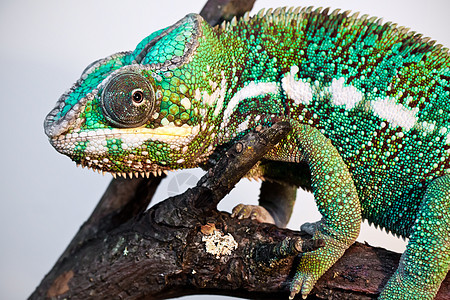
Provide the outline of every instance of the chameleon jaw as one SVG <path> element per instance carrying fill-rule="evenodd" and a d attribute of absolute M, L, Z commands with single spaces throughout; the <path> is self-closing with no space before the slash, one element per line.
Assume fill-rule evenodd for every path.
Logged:
<path fill-rule="evenodd" d="M 181 153 L 184 148 L 199 134 L 200 125 L 192 126 L 184 125 L 180 127 L 172 126 L 168 126 L 151 129 L 142 127 L 125 129 L 99 129 L 91 131 L 76 131 L 69 133 L 50 139 L 50 141 L 57 151 L 70 157 L 79 165 L 93 169 L 101 173 L 110 172 L 112 175 L 126 178 L 141 177 L 149 177 L 151 173 L 156 176 L 172 169 L 170 165 L 174 163 L 163 162 L 163 158 L 159 159 L 157 164 L 150 159 L 149 150 L 145 147 L 145 143 L 151 141 L 169 145 L 172 151 Z M 117 142 L 114 146 L 115 150 L 111 147 L 111 141 Z"/>

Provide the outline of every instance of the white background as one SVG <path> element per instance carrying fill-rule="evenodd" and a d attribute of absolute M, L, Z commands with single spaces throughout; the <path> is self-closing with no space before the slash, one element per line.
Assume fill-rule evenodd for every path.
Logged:
<path fill-rule="evenodd" d="M 0 299 L 23 299 L 29 296 L 63 251 L 80 226 L 88 217 L 111 179 L 110 175 L 103 176 L 93 172 L 78 168 L 67 158 L 54 151 L 43 132 L 42 121 L 61 94 L 77 80 L 82 70 L 93 61 L 119 51 L 133 49 L 139 41 L 154 31 L 172 24 L 190 12 L 199 12 L 205 0 L 187 1 L 177 0 L 155 1 L 99 1 L 77 0 L 58 1 L 2 0 L 0 4 L 0 123 L 0 163 L 1 167 L 0 216 Z M 253 13 L 263 7 L 294 6 L 307 6 L 312 5 L 358 11 L 409 27 L 450 47 L 449 16 L 450 0 L 414 1 L 410 0 L 346 1 L 281 1 L 258 0 Z M 243 180 L 238 186 L 221 204 L 220 209 L 229 210 L 242 200 L 253 203 L 257 201 L 259 183 Z M 311 196 L 299 193 L 295 213 L 289 227 L 296 230 L 302 222 L 320 219 Z M 404 242 L 378 230 L 365 226 L 359 240 L 399 251 L 404 250 Z M 156 196 L 158 200 L 166 198 L 170 189 L 167 184 L 174 177 L 169 177 L 160 186 Z M 228 297 L 192 296 L 185 299 L 223 299 Z M 198 177 L 202 172 L 187 170 Z"/>

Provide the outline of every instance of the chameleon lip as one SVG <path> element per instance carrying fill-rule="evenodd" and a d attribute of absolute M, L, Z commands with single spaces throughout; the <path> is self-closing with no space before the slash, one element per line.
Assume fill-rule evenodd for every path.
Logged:
<path fill-rule="evenodd" d="M 169 144 L 179 148 L 183 147 L 189 143 L 196 137 L 200 130 L 200 125 L 192 126 L 184 125 L 180 127 L 172 126 L 161 127 L 153 129 L 145 128 L 119 129 L 100 129 L 93 131 L 86 131 L 74 132 L 58 136 L 50 139 L 52 145 L 60 152 L 70 156 L 75 150 L 79 142 L 86 142 L 86 156 L 98 157 L 108 155 L 107 140 L 117 139 L 121 141 L 121 146 L 123 150 L 139 149 L 146 141 L 156 141 Z"/>
<path fill-rule="evenodd" d="M 86 141 L 100 137 L 113 138 L 121 137 L 129 135 L 135 137 L 152 137 L 152 136 L 170 139 L 171 138 L 185 138 L 198 133 L 199 129 L 199 125 L 193 127 L 185 125 L 181 126 L 182 127 L 170 126 L 160 127 L 153 129 L 141 127 L 135 128 L 123 129 L 119 129 L 115 128 L 111 129 L 106 128 L 93 131 L 82 131 L 70 133 L 64 135 L 60 135 L 52 138 L 53 141 L 73 140 L 80 141 Z"/>
<path fill-rule="evenodd" d="M 168 168 L 148 161 L 142 164 L 131 164 L 125 167 L 128 171 L 123 171 L 115 170 L 114 158 L 110 157 L 107 145 L 107 140 L 114 139 L 118 139 L 122 141 L 121 146 L 123 150 L 139 149 L 146 141 L 156 141 L 165 142 L 169 144 L 180 148 L 189 143 L 200 132 L 200 124 L 192 127 L 185 124 L 180 127 L 172 126 L 168 126 L 151 129 L 147 128 L 111 129 L 106 128 L 93 131 L 82 131 L 65 134 L 50 139 L 51 143 L 57 151 L 69 156 L 75 151 L 76 145 L 80 142 L 86 142 L 86 147 L 83 158 L 78 163 L 79 165 L 90 168 L 101 173 L 111 173 L 115 177 L 133 178 L 134 177 L 148 177 L 152 174 L 157 177 Z"/>

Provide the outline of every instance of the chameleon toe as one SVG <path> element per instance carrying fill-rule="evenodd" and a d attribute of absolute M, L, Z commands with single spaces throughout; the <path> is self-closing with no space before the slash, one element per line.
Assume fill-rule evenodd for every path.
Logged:
<path fill-rule="evenodd" d="M 264 207 L 257 205 L 250 205 L 238 204 L 237 206 L 233 208 L 231 216 L 239 219 L 250 218 L 257 221 L 261 223 L 266 223 L 275 224 L 274 218 L 271 215 Z"/>

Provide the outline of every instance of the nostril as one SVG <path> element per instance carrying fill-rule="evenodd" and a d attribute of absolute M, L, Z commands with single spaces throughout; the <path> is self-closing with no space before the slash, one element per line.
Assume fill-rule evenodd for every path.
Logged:
<path fill-rule="evenodd" d="M 63 94 L 56 104 L 54 109 L 47 115 L 44 121 L 44 131 L 47 136 L 51 139 L 55 138 L 74 128 L 79 122 L 78 118 L 81 112 L 85 107 L 87 101 L 93 99 L 94 95 L 90 93 L 84 97 L 79 100 L 72 106 L 66 111 L 67 103 L 66 105 L 66 100 L 70 92 Z"/>

